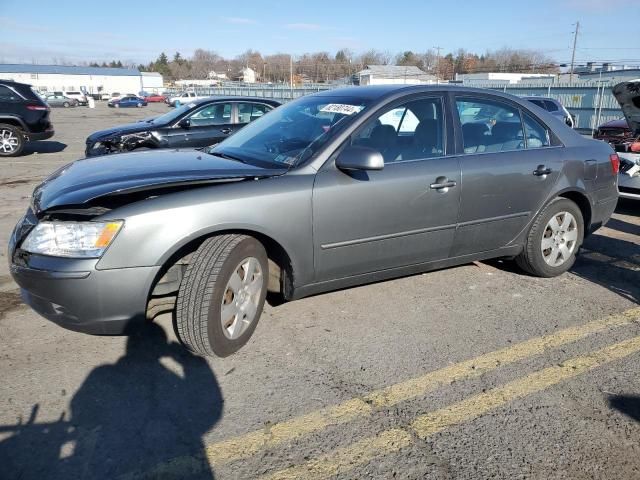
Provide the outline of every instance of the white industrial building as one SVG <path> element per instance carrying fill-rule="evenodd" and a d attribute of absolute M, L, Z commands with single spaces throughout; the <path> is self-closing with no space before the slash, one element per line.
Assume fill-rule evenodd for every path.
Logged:
<path fill-rule="evenodd" d="M 502 84 L 504 83 L 515 84 L 521 82 L 525 82 L 532 79 L 549 78 L 553 79 L 556 75 L 552 73 L 545 74 L 525 73 L 490 72 L 486 72 L 482 73 L 456 74 L 456 80 L 461 81 L 466 84 L 475 81 L 498 81 Z"/>
<path fill-rule="evenodd" d="M 75 66 L 19 64 L 0 64 L 0 78 L 29 84 L 41 92 L 66 91 L 85 91 L 91 94 L 104 93 L 110 94 L 115 92 L 124 93 L 136 93 L 143 91 L 158 93 L 163 92 L 163 77 L 157 72 L 141 72 L 134 68 L 83 67 Z"/>
<path fill-rule="evenodd" d="M 401 84 L 428 84 L 437 83 L 437 78 L 433 75 L 427 73 L 415 66 L 376 65 L 367 65 L 367 68 L 357 73 L 361 85 Z"/>

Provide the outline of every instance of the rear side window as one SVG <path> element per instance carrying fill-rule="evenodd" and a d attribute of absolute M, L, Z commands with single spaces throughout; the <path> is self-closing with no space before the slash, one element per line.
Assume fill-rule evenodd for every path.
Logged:
<path fill-rule="evenodd" d="M 528 114 L 524 112 L 524 122 L 527 148 L 541 148 L 550 146 L 550 138 L 548 130 L 534 118 Z"/>
<path fill-rule="evenodd" d="M 550 112 L 558 111 L 559 110 L 558 106 L 555 103 L 551 101 L 545 100 L 544 102 L 547 110 Z"/>
<path fill-rule="evenodd" d="M 0 85 L 0 101 L 7 102 L 13 102 L 20 101 L 21 99 L 22 98 L 11 89 L 3 85 Z"/>
<path fill-rule="evenodd" d="M 462 127 L 464 154 L 487 153 L 525 149 L 525 141 L 521 118 L 519 109 L 500 101 L 481 98 L 469 98 L 465 97 L 456 99 L 457 109 Z"/>
<path fill-rule="evenodd" d="M 548 108 L 544 101 L 536 99 L 530 99 L 529 101 L 534 104 L 543 109 L 548 110 Z"/>
<path fill-rule="evenodd" d="M 245 103 L 238 103 L 238 122 L 242 124 L 251 122 L 259 118 L 266 113 L 272 109 L 268 106 L 263 104 Z"/>

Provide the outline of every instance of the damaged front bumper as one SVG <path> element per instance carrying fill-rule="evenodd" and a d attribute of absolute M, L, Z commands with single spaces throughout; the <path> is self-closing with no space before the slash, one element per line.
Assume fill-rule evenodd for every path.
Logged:
<path fill-rule="evenodd" d="M 61 258 L 27 253 L 18 247 L 30 229 L 31 216 L 27 214 L 14 230 L 9 243 L 9 265 L 11 275 L 20 288 L 23 301 L 43 317 L 67 329 L 96 335 L 116 335 L 128 333 L 135 325 L 145 319 L 147 297 L 152 283 L 160 270 L 159 266 L 110 269 L 97 269 L 98 259 Z"/>
<path fill-rule="evenodd" d="M 85 156 L 90 157 L 118 153 L 128 152 L 140 148 L 160 148 L 163 142 L 156 132 L 145 131 L 136 133 L 126 134 L 106 138 L 95 141 L 91 140 L 87 140 L 85 150 Z"/>

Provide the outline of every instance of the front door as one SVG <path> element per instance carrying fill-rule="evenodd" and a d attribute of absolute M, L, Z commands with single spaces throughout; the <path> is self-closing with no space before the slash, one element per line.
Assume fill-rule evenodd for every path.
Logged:
<path fill-rule="evenodd" d="M 316 177 L 313 194 L 313 214 L 316 281 L 323 281 L 447 258 L 454 238 L 460 192 L 460 170 L 457 157 L 447 157 L 445 110 L 442 97 L 431 97 L 417 99 L 387 108 L 373 120 L 369 121 L 352 136 L 349 143 L 374 148 L 383 154 L 385 161 L 384 169 L 377 171 L 344 172 L 338 169 L 333 162 L 323 167 Z"/>
<path fill-rule="evenodd" d="M 464 155 L 460 156 L 464 187 L 461 193 L 460 212 L 452 256 L 478 253 L 499 248 L 510 244 L 527 225 L 533 216 L 542 206 L 562 167 L 562 161 L 546 127 L 529 112 L 505 100 L 490 96 L 460 96 L 455 98 L 461 126 Z"/>
<path fill-rule="evenodd" d="M 169 148 L 195 148 L 208 146 L 220 142 L 226 138 L 232 133 L 235 126 L 233 120 L 232 103 L 221 103 L 208 104 L 198 109 L 183 119 L 189 121 L 188 125 L 177 125 L 167 130 L 166 136 Z"/>

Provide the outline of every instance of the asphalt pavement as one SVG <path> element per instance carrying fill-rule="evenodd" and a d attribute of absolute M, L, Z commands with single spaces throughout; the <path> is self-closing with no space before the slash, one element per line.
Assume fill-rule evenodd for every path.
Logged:
<path fill-rule="evenodd" d="M 95 108 L 56 109 L 51 114 L 57 132 L 51 140 L 32 145 L 25 156 L 0 163 L 0 479 L 236 479 L 392 479 L 640 479 L 640 202 L 621 202 L 610 223 L 588 239 L 572 271 L 555 279 L 530 278 L 508 261 L 482 262 L 325 294 L 267 308 L 250 343 L 227 359 L 195 357 L 179 346 L 167 315 L 133 337 L 97 337 L 67 331 L 45 320 L 23 305 L 8 272 L 6 253 L 10 231 L 27 207 L 34 185 L 59 167 L 82 156 L 85 137 L 93 131 L 167 111 L 163 103 L 142 109 L 114 110 L 101 103 Z"/>

